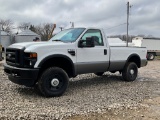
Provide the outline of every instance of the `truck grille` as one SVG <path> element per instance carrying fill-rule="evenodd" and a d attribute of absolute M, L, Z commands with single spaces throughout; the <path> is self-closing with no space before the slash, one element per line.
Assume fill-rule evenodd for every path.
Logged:
<path fill-rule="evenodd" d="M 23 50 L 11 48 L 7 48 L 6 51 L 6 62 L 7 64 L 12 66 L 21 67 L 23 64 L 23 52 L 24 54 Z"/>

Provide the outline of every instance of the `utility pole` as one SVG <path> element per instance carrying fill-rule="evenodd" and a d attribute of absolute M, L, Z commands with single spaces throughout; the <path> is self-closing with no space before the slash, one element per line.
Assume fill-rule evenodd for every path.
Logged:
<path fill-rule="evenodd" d="M 128 32 L 129 20 L 129 2 L 127 2 L 127 30 L 126 43 L 127 48 L 128 46 Z"/>
<path fill-rule="evenodd" d="M 1 27 L 2 27 L 0 22 L 0 61 L 2 61 L 2 47 L 1 42 L 2 44 L 1 39 L 1 30 L 2 32 Z"/>
<path fill-rule="evenodd" d="M 128 32 L 129 20 L 129 8 L 131 8 L 131 4 L 130 6 L 128 1 L 127 3 L 127 30 L 126 43 L 127 48 L 128 46 Z"/>

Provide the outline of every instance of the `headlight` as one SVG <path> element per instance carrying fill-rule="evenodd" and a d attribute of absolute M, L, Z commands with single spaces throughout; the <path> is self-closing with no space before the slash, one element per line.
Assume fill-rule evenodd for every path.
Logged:
<path fill-rule="evenodd" d="M 37 60 L 37 56 L 38 58 L 37 53 L 25 53 L 24 63 L 24 67 L 26 67 L 33 68 Z"/>

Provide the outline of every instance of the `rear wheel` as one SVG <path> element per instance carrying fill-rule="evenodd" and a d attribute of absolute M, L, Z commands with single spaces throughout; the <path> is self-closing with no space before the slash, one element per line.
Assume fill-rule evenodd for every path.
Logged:
<path fill-rule="evenodd" d="M 130 62 L 126 64 L 122 72 L 122 76 L 124 80 L 129 82 L 130 81 L 134 81 L 137 77 L 138 73 L 138 69 L 136 64 L 134 62 Z"/>
<path fill-rule="evenodd" d="M 68 85 L 68 81 L 69 81 L 67 73 L 62 69 L 57 67 L 53 67 L 49 68 L 45 71 L 43 72 L 41 77 L 40 78 L 38 82 L 38 87 L 40 91 L 44 96 L 49 97 L 54 97 L 62 95 L 66 90 Z"/>
<path fill-rule="evenodd" d="M 96 72 L 98 73 L 93 73 L 98 76 L 101 76 L 105 73 L 103 72 Z"/>

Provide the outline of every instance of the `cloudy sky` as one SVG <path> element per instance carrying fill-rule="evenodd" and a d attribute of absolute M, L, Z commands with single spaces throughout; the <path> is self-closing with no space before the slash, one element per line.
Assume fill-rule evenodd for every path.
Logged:
<path fill-rule="evenodd" d="M 35 25 L 42 23 L 56 23 L 57 25 L 56 31 L 59 31 L 60 26 L 67 28 L 71 26 L 70 22 L 75 22 L 75 27 L 80 27 L 78 26 L 85 27 L 96 27 L 105 28 L 107 35 L 126 34 L 126 20 L 126 14 L 127 10 L 126 3 L 129 1 L 132 6 L 130 10 L 129 27 L 129 34 L 136 35 L 142 34 L 147 35 L 152 35 L 156 37 L 160 37 L 160 0 L 0 0 L 0 19 L 11 19 L 15 24 L 15 26 L 23 22 L 29 22 Z"/>

